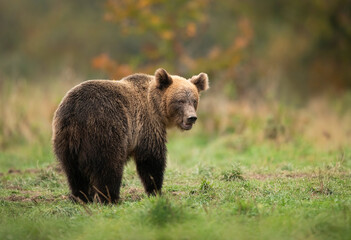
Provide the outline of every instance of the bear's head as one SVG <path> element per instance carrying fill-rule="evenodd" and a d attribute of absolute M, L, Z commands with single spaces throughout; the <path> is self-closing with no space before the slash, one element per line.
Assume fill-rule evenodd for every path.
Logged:
<path fill-rule="evenodd" d="M 166 125 L 169 127 L 176 126 L 182 130 L 190 130 L 197 119 L 196 111 L 199 101 L 199 93 L 208 89 L 209 88 L 208 77 L 204 72 L 189 79 L 186 79 L 182 77 L 168 74 L 166 70 L 162 69 L 158 69 L 155 73 L 155 81 L 156 85 L 155 87 L 162 96 L 161 105 L 163 114 L 166 119 Z"/>

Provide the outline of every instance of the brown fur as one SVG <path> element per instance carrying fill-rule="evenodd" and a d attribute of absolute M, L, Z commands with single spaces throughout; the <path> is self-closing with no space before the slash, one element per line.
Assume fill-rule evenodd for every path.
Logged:
<path fill-rule="evenodd" d="M 73 198 L 78 198 L 85 202 L 92 201 L 97 197 L 104 202 L 114 202 L 118 201 L 124 165 L 130 157 L 134 158 L 137 167 L 137 171 L 148 194 L 155 194 L 161 191 L 166 163 L 166 128 L 176 126 L 183 130 L 189 130 L 196 119 L 196 111 L 199 98 L 199 92 L 208 89 L 208 79 L 206 74 L 202 73 L 187 80 L 181 77 L 170 75 L 163 69 L 158 69 L 154 76 L 142 74 L 134 74 L 119 81 L 101 80 L 86 81 L 70 90 L 63 99 L 54 115 L 53 124 L 53 143 L 54 151 L 66 174 Z"/>

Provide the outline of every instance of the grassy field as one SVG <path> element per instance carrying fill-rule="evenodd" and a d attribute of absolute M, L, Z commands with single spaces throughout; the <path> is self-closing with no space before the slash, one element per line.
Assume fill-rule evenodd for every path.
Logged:
<path fill-rule="evenodd" d="M 50 123 L 53 111 L 70 85 L 66 83 L 31 87 L 22 82 L 17 84 L 2 85 L 0 156 L 0 239 L 351 239 L 351 133 L 349 105 L 347 100 L 331 101 L 317 100 L 300 109 L 286 106 L 273 102 L 257 105 L 240 102 L 230 102 L 206 95 L 200 105 L 199 122 L 191 132 L 170 131 L 168 147 L 168 163 L 162 196 L 148 198 L 144 193 L 133 162 L 129 163 L 125 169 L 120 204 L 112 206 L 104 206 L 97 203 L 85 205 L 72 203 L 68 198 L 68 187 L 63 174 L 53 156 L 50 143 Z"/>

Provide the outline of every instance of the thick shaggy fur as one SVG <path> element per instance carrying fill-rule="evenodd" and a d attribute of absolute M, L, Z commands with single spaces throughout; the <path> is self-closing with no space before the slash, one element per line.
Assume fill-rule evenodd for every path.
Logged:
<path fill-rule="evenodd" d="M 118 202 L 124 165 L 130 157 L 134 158 L 138 172 L 147 194 L 157 194 L 161 191 L 166 163 L 166 128 L 176 126 L 184 130 L 189 130 L 196 119 L 196 110 L 199 99 L 199 92 L 208 89 L 208 76 L 202 73 L 188 80 L 178 76 L 169 75 L 164 69 L 158 69 L 154 76 L 142 74 L 134 74 L 119 81 L 101 80 L 86 81 L 70 90 L 63 99 L 54 115 L 53 124 L 53 144 L 55 155 L 60 162 L 67 177 L 73 198 L 88 202 L 97 198 L 104 202 Z"/>

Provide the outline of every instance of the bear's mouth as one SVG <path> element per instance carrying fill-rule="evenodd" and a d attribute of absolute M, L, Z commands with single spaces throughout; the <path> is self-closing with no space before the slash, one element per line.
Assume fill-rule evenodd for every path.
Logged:
<path fill-rule="evenodd" d="M 180 128 L 184 130 L 190 130 L 192 128 L 193 124 L 194 123 L 186 123 L 182 122 L 180 125 Z"/>

